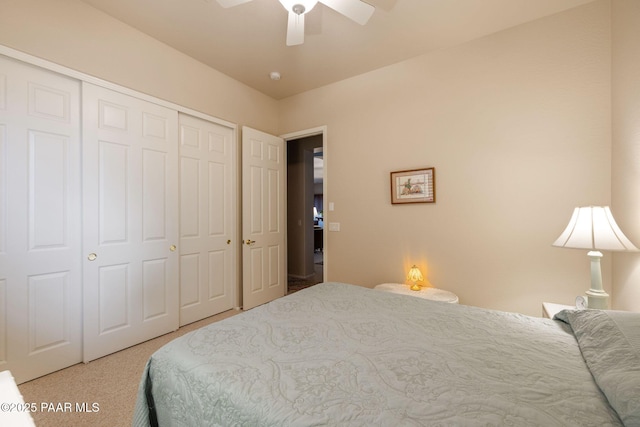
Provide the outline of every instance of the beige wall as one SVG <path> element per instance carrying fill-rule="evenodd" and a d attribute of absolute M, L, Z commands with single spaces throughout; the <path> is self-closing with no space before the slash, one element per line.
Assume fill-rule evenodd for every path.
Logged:
<path fill-rule="evenodd" d="M 613 162 L 612 187 L 613 211 L 616 215 L 619 224 L 626 234 L 636 245 L 640 247 L 640 42 L 640 2 L 636 0 L 612 0 L 613 29 L 612 33 L 613 45 L 612 57 L 613 69 L 612 77 L 613 101 Z M 625 310 L 640 311 L 640 254 L 614 254 L 614 269 L 613 308 Z"/>
<path fill-rule="evenodd" d="M 4 45 L 73 69 L 237 124 L 250 126 L 268 132 L 277 132 L 277 105 L 276 101 L 169 47 L 77 0 L 0 0 L 0 44 Z"/>
<path fill-rule="evenodd" d="M 124 25 L 76 0 L 0 0 L 0 43 L 77 70 L 242 125 L 279 134 L 328 125 L 326 206 L 333 201 L 336 210 L 325 209 L 325 222 L 341 222 L 341 232 L 329 234 L 327 252 L 329 278 L 371 287 L 378 283 L 402 281 L 411 263 L 420 265 L 433 285 L 458 292 L 462 303 L 539 315 L 541 301 L 568 303 L 589 287 L 589 268 L 585 253 L 549 246 L 566 225 L 574 205 L 611 203 L 611 13 L 609 0 L 600 1 L 458 46 L 430 54 L 278 102 Z M 436 166 L 437 204 L 392 206 L 389 201 L 389 171 Z M 622 195 L 620 180 L 634 179 L 634 167 L 625 167 L 623 176 L 614 175 L 615 213 L 624 227 L 630 221 L 615 208 L 631 209 L 635 197 Z M 632 293 L 634 262 L 626 262 L 622 269 L 620 295 Z M 630 137 L 623 137 L 614 161 L 625 162 L 623 150 L 633 150 Z M 611 258 L 607 253 L 603 267 L 605 288 L 611 289 Z M 629 99 L 623 113 L 614 117 L 619 122 L 639 108 Z M 638 82 L 627 82 L 618 92 L 637 87 Z M 621 11 L 613 21 L 632 20 Z M 629 7 L 635 0 L 612 0 Z M 630 237 L 640 237 L 640 230 L 630 231 Z M 621 27 L 633 32 L 633 22 Z"/>
<path fill-rule="evenodd" d="M 330 280 L 348 282 L 370 287 L 382 282 L 403 282 L 410 264 L 418 263 L 433 285 L 456 292 L 462 303 L 539 315 L 543 300 L 569 304 L 589 287 L 589 263 L 584 251 L 553 248 L 551 244 L 565 227 L 575 205 L 610 204 L 611 171 L 610 66 L 610 1 L 603 0 L 458 46 L 432 53 L 281 101 L 281 134 L 322 125 L 328 125 L 327 176 L 328 191 L 324 203 L 334 202 L 334 212 L 325 211 L 325 222 L 340 222 L 342 231 L 329 233 L 327 253 Z M 390 205 L 389 176 L 390 171 L 434 166 L 436 170 L 437 204 Z M 603 268 L 605 288 L 611 287 L 611 259 L 605 256 Z"/>

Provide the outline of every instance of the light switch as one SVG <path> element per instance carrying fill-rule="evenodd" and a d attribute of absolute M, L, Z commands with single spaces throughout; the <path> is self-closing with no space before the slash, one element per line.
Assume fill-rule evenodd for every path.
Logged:
<path fill-rule="evenodd" d="M 329 202 L 329 211 L 334 211 L 334 202 Z"/>
<path fill-rule="evenodd" d="M 330 222 L 329 225 L 329 231 L 332 232 L 339 232 L 340 230 L 340 223 L 334 222 Z"/>

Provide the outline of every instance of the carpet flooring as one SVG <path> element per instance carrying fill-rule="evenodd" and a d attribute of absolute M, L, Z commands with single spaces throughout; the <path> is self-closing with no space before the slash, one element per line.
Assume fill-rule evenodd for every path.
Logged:
<path fill-rule="evenodd" d="M 85 364 L 81 363 L 20 385 L 18 387 L 26 403 L 35 403 L 39 410 L 31 414 L 37 427 L 120 427 L 131 426 L 138 386 L 146 363 L 151 354 L 168 342 L 186 333 L 206 325 L 232 316 L 241 312 L 234 310 L 225 312 L 183 327 L 176 331 Z M 91 408 L 92 412 L 86 411 L 75 412 L 76 403 L 81 408 Z M 70 407 L 71 411 L 63 410 Z"/>

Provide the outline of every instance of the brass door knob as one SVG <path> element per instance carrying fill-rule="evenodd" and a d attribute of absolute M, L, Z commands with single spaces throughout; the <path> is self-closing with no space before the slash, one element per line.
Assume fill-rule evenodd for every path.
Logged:
<path fill-rule="evenodd" d="M 257 242 L 254 241 L 249 239 L 247 239 L 246 241 L 245 239 L 245 244 L 247 245 L 251 245 Z"/>
<path fill-rule="evenodd" d="M 176 245 L 171 245 L 170 247 L 170 251 L 174 252 L 177 248 Z"/>
<path fill-rule="evenodd" d="M 94 253 L 90 253 L 87 258 L 89 261 L 93 261 L 96 260 L 97 256 L 98 255 Z"/>

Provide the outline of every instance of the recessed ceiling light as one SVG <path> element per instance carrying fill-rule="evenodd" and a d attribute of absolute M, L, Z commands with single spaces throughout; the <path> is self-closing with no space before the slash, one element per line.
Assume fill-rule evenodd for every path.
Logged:
<path fill-rule="evenodd" d="M 281 79 L 281 76 L 279 72 L 275 71 L 274 71 L 270 73 L 270 76 L 271 80 L 277 81 Z"/>

